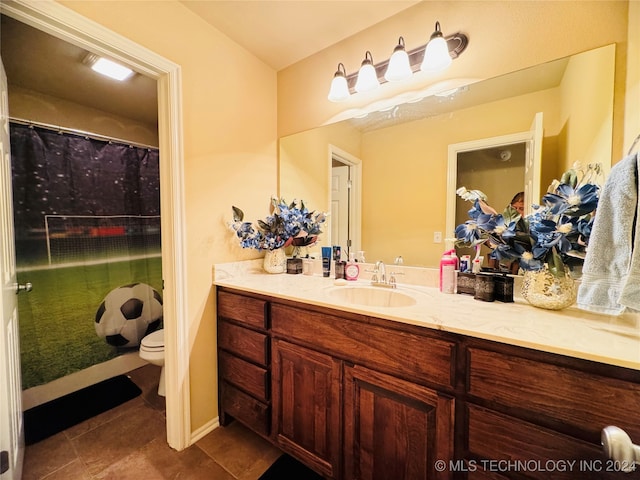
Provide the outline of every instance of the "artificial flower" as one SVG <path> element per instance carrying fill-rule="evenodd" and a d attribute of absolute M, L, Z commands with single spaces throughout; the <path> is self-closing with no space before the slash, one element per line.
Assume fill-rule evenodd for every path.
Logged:
<path fill-rule="evenodd" d="M 289 246 L 306 246 L 311 245 L 317 240 L 317 236 L 321 233 L 321 226 L 326 220 L 326 214 L 309 211 L 301 200 L 299 207 L 295 200 L 289 204 L 283 199 L 273 197 L 271 203 L 271 214 L 263 220 L 257 220 L 257 225 L 244 221 L 244 212 L 236 206 L 232 206 L 233 216 L 233 221 L 230 226 L 240 240 L 240 245 L 244 248 L 251 248 L 259 250 L 272 250 Z"/>
<path fill-rule="evenodd" d="M 508 206 L 501 215 L 488 205 L 486 195 L 478 190 L 469 190 L 462 186 L 457 192 L 464 199 L 473 202 L 473 207 L 468 211 L 470 219 L 456 228 L 455 232 L 457 245 L 473 246 L 484 244 L 492 250 L 488 257 L 498 260 L 518 260 L 522 270 L 540 270 L 547 266 L 552 273 L 558 276 L 564 275 L 568 266 L 579 264 L 584 258 L 597 206 L 600 187 L 595 181 L 601 176 L 601 168 L 599 164 L 590 164 L 584 172 L 572 169 L 564 174 L 560 181 L 556 180 L 552 183 L 547 194 L 543 196 L 541 206 L 534 205 L 534 213 L 522 218 L 513 207 Z"/>

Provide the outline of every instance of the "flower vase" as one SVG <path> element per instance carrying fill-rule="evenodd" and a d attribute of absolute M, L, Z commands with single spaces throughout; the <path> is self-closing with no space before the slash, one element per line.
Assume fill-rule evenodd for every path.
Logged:
<path fill-rule="evenodd" d="M 263 262 L 263 267 L 266 272 L 275 274 L 280 273 L 284 273 L 286 270 L 286 257 L 285 253 L 284 248 L 277 248 L 279 249 L 267 250 L 265 254 Z"/>
<path fill-rule="evenodd" d="M 566 272 L 561 276 L 556 276 L 549 270 L 546 264 L 543 269 L 536 271 L 525 271 L 522 286 L 522 296 L 532 305 L 536 307 L 552 310 L 558 310 L 569 307 L 576 301 L 577 295 L 577 291 L 575 280 Z"/>

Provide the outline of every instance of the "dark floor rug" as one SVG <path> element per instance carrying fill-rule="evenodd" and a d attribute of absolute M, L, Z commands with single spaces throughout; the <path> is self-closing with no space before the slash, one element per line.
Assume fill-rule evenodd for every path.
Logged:
<path fill-rule="evenodd" d="M 304 480 L 323 480 L 323 477 L 318 474 L 287 454 L 284 454 L 277 459 L 272 465 L 258 480 L 283 480 L 287 479 Z"/>
<path fill-rule="evenodd" d="M 141 394 L 141 390 L 125 375 L 120 375 L 69 394 L 46 403 L 24 411 L 25 444 L 30 445 L 40 441 L 81 422 L 117 406 Z"/>

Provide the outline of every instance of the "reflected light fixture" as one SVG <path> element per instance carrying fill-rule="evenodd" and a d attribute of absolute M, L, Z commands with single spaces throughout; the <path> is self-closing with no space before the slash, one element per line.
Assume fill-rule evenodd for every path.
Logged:
<path fill-rule="evenodd" d="M 399 38 L 398 44 L 395 48 L 389 60 L 389 63 L 384 78 L 388 81 L 401 81 L 410 78 L 413 73 L 409 60 L 409 57 L 405 49 L 405 44 L 404 39 L 401 35 Z"/>
<path fill-rule="evenodd" d="M 134 71 L 118 63 L 91 53 L 90 53 L 83 59 L 83 63 L 91 67 L 91 69 L 99 73 L 108 77 L 119 81 L 123 81 L 131 77 L 134 73 Z"/>
<path fill-rule="evenodd" d="M 404 37 L 400 36 L 398 42 L 390 58 L 374 65 L 371 51 L 366 51 L 365 57 L 358 72 L 347 75 L 345 67 L 342 63 L 338 63 L 338 69 L 335 73 L 332 81 L 328 99 L 333 102 L 339 102 L 348 100 L 352 94 L 375 90 L 381 83 L 400 81 L 410 79 L 414 72 L 421 71 L 429 73 L 439 72 L 449 66 L 466 48 L 468 44 L 468 37 L 460 32 L 444 37 L 439 22 L 435 22 L 435 30 L 432 34 L 428 43 L 407 52 L 405 48 L 405 42 Z"/>
<path fill-rule="evenodd" d="M 373 63 L 373 58 L 370 51 L 366 51 L 364 60 L 362 61 L 355 86 L 356 92 L 366 92 L 374 90 L 380 85 L 377 73 Z"/>
<path fill-rule="evenodd" d="M 423 61 L 420 67 L 421 71 L 433 72 L 437 72 L 445 69 L 452 63 L 452 59 L 449 53 L 447 42 L 441 33 L 439 21 L 435 25 L 435 30 L 432 34 L 429 41 L 426 46 Z"/>
<path fill-rule="evenodd" d="M 331 85 L 329 94 L 328 99 L 333 102 L 338 102 L 346 100 L 350 95 L 349 89 L 346 77 L 346 71 L 344 66 L 342 63 L 338 63 L 338 68 L 334 75 Z"/>

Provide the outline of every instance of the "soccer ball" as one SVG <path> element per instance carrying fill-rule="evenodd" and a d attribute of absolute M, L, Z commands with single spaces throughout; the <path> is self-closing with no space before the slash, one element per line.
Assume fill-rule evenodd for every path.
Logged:
<path fill-rule="evenodd" d="M 95 318 L 95 328 L 98 336 L 104 338 L 109 345 L 120 347 L 136 347 L 146 335 L 154 331 L 160 326 L 163 316 L 162 298 L 158 292 L 149 285 L 142 283 L 135 283 L 118 287 L 112 290 L 107 294 L 97 310 Z"/>

